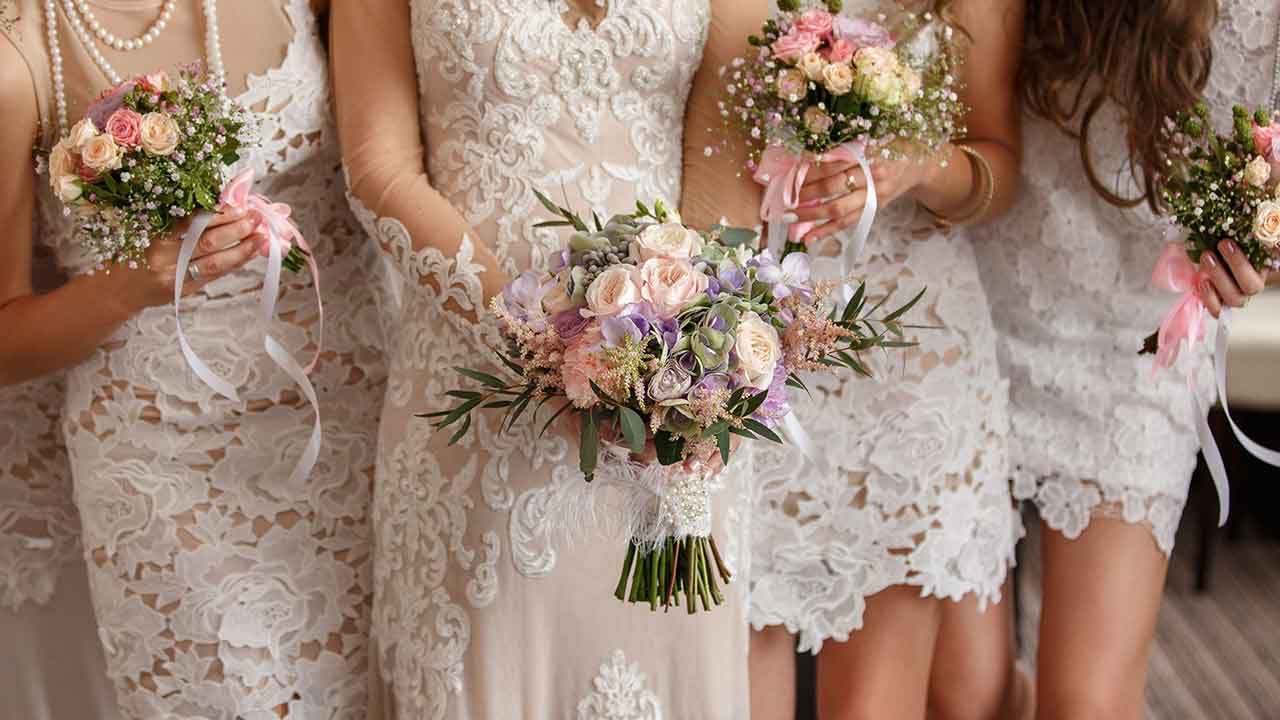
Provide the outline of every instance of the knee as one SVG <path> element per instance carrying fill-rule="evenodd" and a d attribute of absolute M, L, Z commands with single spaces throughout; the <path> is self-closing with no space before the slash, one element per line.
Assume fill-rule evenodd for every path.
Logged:
<path fill-rule="evenodd" d="M 1091 720 L 1105 717 L 1109 720 L 1142 720 L 1145 714 L 1144 682 L 1134 682 L 1117 677 L 1109 678 L 1094 674 L 1088 678 L 1078 678 L 1071 684 L 1041 682 L 1037 694 L 1037 720 Z"/>
<path fill-rule="evenodd" d="M 937 668 L 931 678 L 928 700 L 928 720 L 994 720 L 1005 716 L 1001 709 L 1005 707 L 1010 686 L 1010 670 L 1008 666 L 966 667 L 959 673 L 952 673 L 944 668 Z"/>

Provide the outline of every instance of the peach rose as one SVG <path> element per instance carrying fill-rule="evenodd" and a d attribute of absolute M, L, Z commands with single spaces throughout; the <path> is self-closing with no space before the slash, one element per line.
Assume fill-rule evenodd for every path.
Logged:
<path fill-rule="evenodd" d="M 647 261 L 639 268 L 642 281 L 642 295 L 651 305 L 658 316 L 665 319 L 675 317 L 693 301 L 706 292 L 709 284 L 707 275 L 695 269 L 688 260 L 656 258 Z"/>
<path fill-rule="evenodd" d="M 818 52 L 811 52 L 802 57 L 797 66 L 811 82 L 822 82 L 822 73 L 827 63 Z"/>
<path fill-rule="evenodd" d="M 590 313 L 594 315 L 615 315 L 628 305 L 642 302 L 641 282 L 637 268 L 631 265 L 616 265 L 601 272 L 591 283 L 586 292 L 586 300 Z"/>
<path fill-rule="evenodd" d="M 141 127 L 142 116 L 134 111 L 126 108 L 122 108 L 114 113 L 107 121 L 105 132 L 111 135 L 118 145 L 128 148 L 139 146 L 141 139 Z"/>
<path fill-rule="evenodd" d="M 89 119 L 83 119 L 75 124 L 71 129 L 66 141 L 70 151 L 77 153 L 83 152 L 83 148 L 87 142 L 99 134 L 97 127 Z"/>
<path fill-rule="evenodd" d="M 779 72 L 777 82 L 778 87 L 777 92 L 778 96 L 785 100 L 792 102 L 798 102 L 806 96 L 808 81 L 802 71 L 795 69 L 790 69 Z"/>
<path fill-rule="evenodd" d="M 121 153 L 120 148 L 108 133 L 96 136 L 87 142 L 82 150 L 81 157 L 83 164 L 89 169 L 99 174 L 121 168 Z"/>
<path fill-rule="evenodd" d="M 1280 248 L 1280 202 L 1270 200 L 1260 203 L 1256 211 L 1253 226 L 1254 236 L 1265 246 L 1271 249 Z"/>
<path fill-rule="evenodd" d="M 1246 183 L 1255 187 L 1263 187 L 1271 176 L 1271 167 L 1266 158 L 1259 156 L 1255 156 L 1245 167 L 1243 178 Z"/>
<path fill-rule="evenodd" d="M 775 58 L 784 62 L 794 63 L 808 53 L 816 51 L 820 44 L 820 38 L 815 34 L 797 31 L 793 29 L 790 33 L 778 38 L 771 46 Z"/>
<path fill-rule="evenodd" d="M 179 141 L 179 131 L 176 122 L 166 114 L 158 112 L 152 112 L 143 117 L 141 123 L 141 144 L 146 151 L 154 155 L 165 156 L 172 154 L 176 148 Z"/>
<path fill-rule="evenodd" d="M 854 79 L 852 69 L 846 64 L 830 64 L 823 70 L 823 81 L 825 88 L 834 95 L 839 96 L 847 94 L 852 90 Z"/>

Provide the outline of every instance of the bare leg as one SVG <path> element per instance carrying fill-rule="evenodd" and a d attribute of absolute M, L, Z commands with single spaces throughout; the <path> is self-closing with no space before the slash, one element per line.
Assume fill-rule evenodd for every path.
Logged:
<path fill-rule="evenodd" d="M 771 626 L 759 631 L 752 631 L 750 643 L 749 666 L 751 717 L 760 720 L 787 720 L 794 717 L 796 696 L 795 671 L 795 641 L 793 636 L 780 626 Z"/>
<path fill-rule="evenodd" d="M 978 610 L 978 600 L 970 594 L 960 602 L 943 602 L 941 621 L 934 657 L 928 696 L 930 720 L 993 720 L 1000 717 L 1009 692 L 1014 660 L 1010 591 L 1012 587 L 1008 582 L 1002 594 L 1002 603 L 989 605 L 983 613 Z"/>
<path fill-rule="evenodd" d="M 919 587 L 895 586 L 867 599 L 864 627 L 854 632 L 847 643 L 825 643 L 818 662 L 818 715 L 821 720 L 921 720 L 925 718 L 931 661 L 942 615 L 941 600 L 920 597 Z"/>
<path fill-rule="evenodd" d="M 1037 667 L 1039 720 L 1081 720 L 1097 718 L 1112 720 L 1142 720 L 1146 671 L 1169 559 L 1158 549 L 1147 526 L 1109 518 L 1094 518 L 1079 538 L 1071 541 L 1046 527 L 1042 531 L 1043 599 Z"/>

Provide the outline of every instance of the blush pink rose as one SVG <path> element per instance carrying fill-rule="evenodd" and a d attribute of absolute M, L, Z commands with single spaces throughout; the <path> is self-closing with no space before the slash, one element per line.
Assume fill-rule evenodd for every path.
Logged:
<path fill-rule="evenodd" d="M 596 381 L 604 367 L 597 351 L 603 338 L 598 322 L 592 321 L 589 326 L 571 341 L 564 351 L 561 373 L 567 398 L 578 408 L 589 408 L 596 404 L 598 399 L 591 387 L 591 382 Z"/>
<path fill-rule="evenodd" d="M 816 51 L 820 44 L 819 36 L 811 33 L 799 32 L 795 30 L 779 38 L 771 46 L 774 56 L 779 60 L 789 62 L 796 62 L 808 53 Z"/>
<path fill-rule="evenodd" d="M 818 9 L 811 9 L 801 14 L 793 24 L 793 28 L 800 32 L 810 33 L 820 37 L 824 36 L 832 31 L 833 19 L 831 13 Z"/>
<path fill-rule="evenodd" d="M 1253 139 L 1257 153 L 1264 156 L 1268 156 L 1271 152 L 1273 141 L 1277 135 L 1280 135 L 1280 124 L 1273 123 L 1266 126 L 1254 125 L 1253 130 Z"/>
<path fill-rule="evenodd" d="M 662 258 L 655 258 L 647 261 L 641 266 L 640 273 L 643 282 L 642 295 L 651 305 L 658 316 L 664 319 L 673 318 L 707 290 L 709 283 L 707 275 L 695 269 L 689 261 L 680 259 Z"/>
<path fill-rule="evenodd" d="M 895 42 L 887 29 L 875 23 L 863 20 L 840 16 L 833 19 L 833 34 L 836 39 L 844 40 L 851 44 L 855 50 L 867 47 L 874 47 L 891 49 L 895 46 Z"/>
<path fill-rule="evenodd" d="M 853 56 L 856 49 L 851 43 L 843 39 L 836 39 L 824 51 L 826 61 L 830 63 L 847 63 Z"/>
<path fill-rule="evenodd" d="M 119 145 L 130 148 L 138 146 L 141 141 L 141 130 L 142 116 L 135 111 L 125 108 L 121 108 L 111 115 L 106 124 L 105 132 L 109 133 Z"/>

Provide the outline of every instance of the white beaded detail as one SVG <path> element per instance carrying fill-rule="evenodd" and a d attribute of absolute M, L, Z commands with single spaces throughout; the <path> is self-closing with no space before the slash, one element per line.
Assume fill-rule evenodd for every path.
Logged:
<path fill-rule="evenodd" d="M 68 1 L 68 15 L 85 24 L 103 44 L 118 51 L 131 51 L 140 49 L 152 43 L 165 28 L 171 19 L 177 0 L 165 0 L 156 19 L 148 27 L 144 33 L 135 38 L 129 39 L 118 37 L 107 30 L 94 14 L 86 0 L 75 0 L 74 4 Z M 72 7 L 77 14 L 72 14 Z"/>

